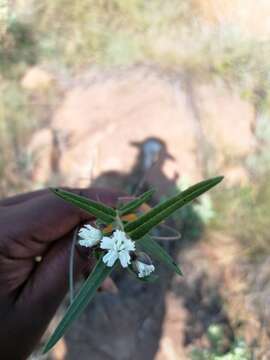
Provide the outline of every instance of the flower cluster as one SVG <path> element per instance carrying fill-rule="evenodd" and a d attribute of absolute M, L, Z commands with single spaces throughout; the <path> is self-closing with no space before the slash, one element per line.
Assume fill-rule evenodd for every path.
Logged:
<path fill-rule="evenodd" d="M 81 228 L 78 234 L 80 238 L 78 243 L 82 246 L 88 247 L 92 247 L 98 245 L 102 250 L 106 250 L 106 252 L 103 256 L 103 261 L 108 267 L 112 267 L 118 259 L 123 268 L 127 268 L 132 262 L 132 267 L 137 273 L 139 278 L 148 277 L 155 269 L 154 265 L 152 265 L 151 260 L 148 256 L 136 256 L 135 249 L 136 251 L 135 242 L 128 237 L 124 231 L 118 229 L 113 232 L 111 236 L 103 236 L 102 231 L 90 225 L 86 225 Z"/>

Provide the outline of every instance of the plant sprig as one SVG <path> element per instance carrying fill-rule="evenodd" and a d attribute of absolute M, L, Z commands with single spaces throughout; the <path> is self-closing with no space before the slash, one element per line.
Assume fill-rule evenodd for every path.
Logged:
<path fill-rule="evenodd" d="M 135 241 L 147 253 L 167 266 L 176 273 L 181 276 L 182 272 L 180 268 L 166 251 L 152 238 L 148 235 L 149 231 L 162 222 L 176 211 L 199 196 L 212 188 L 222 181 L 223 177 L 219 176 L 214 178 L 203 181 L 196 184 L 184 191 L 159 204 L 146 213 L 139 216 L 131 217 L 132 221 L 127 221 L 129 215 L 134 213 L 138 208 L 149 200 L 154 193 L 153 189 L 150 190 L 128 203 L 119 207 L 118 209 L 114 209 L 103 204 L 61 189 L 51 189 L 55 195 L 68 202 L 86 211 L 95 217 L 99 222 L 106 224 L 111 229 L 111 233 L 119 232 L 121 236 L 125 238 L 131 249 L 135 248 Z M 96 249 L 100 254 L 96 265 L 68 308 L 66 313 L 47 343 L 44 348 L 43 353 L 48 352 L 64 334 L 73 321 L 79 316 L 93 298 L 97 290 L 106 278 L 119 263 L 119 259 L 113 265 L 108 265 L 104 259 L 104 251 L 105 247 L 100 246 L 100 249 Z M 144 272 L 138 274 L 142 281 L 151 281 L 157 277 L 149 273 L 143 278 Z M 151 267 L 151 273 L 154 267 L 150 264 L 144 263 L 138 258 L 133 265 Z M 101 236 L 113 242 L 113 238 L 108 238 L 107 232 L 102 233 L 100 230 L 93 228 L 87 231 L 100 232 Z M 128 267 L 129 271 L 135 272 Z M 129 257 L 126 264 L 129 264 Z M 144 255 L 149 258 L 147 254 Z"/>

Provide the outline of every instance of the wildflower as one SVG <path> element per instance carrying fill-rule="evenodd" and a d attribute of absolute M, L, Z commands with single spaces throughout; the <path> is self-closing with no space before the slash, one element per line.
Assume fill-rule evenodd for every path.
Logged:
<path fill-rule="evenodd" d="M 136 260 L 135 262 L 138 270 L 138 277 L 141 278 L 149 276 L 155 269 L 154 265 L 149 265 L 145 264 L 142 262 Z"/>
<path fill-rule="evenodd" d="M 79 244 L 82 246 L 88 247 L 92 247 L 99 243 L 102 238 L 102 232 L 98 229 L 97 229 L 90 225 L 86 225 L 80 229 L 78 234 L 80 238 L 79 240 Z"/>
<path fill-rule="evenodd" d="M 149 276 L 155 269 L 155 268 L 150 258 L 147 254 L 140 252 L 142 253 L 137 254 L 136 259 L 132 264 L 133 268 L 138 275 L 139 278 L 141 278 Z"/>
<path fill-rule="evenodd" d="M 135 250 L 135 243 L 127 237 L 124 231 L 119 230 L 115 230 L 111 237 L 102 237 L 100 248 L 108 251 L 103 257 L 103 262 L 109 267 L 113 266 L 117 259 L 119 259 L 121 264 L 124 268 L 128 266 L 131 261 L 130 252 Z"/>

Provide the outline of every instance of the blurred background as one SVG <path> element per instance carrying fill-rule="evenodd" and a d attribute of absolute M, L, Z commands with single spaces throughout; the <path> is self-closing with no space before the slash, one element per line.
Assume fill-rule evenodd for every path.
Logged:
<path fill-rule="evenodd" d="M 269 184 L 270 160 L 270 2 L 266 0 L 103 0 L 0 0 L 0 197 L 53 185 L 84 186 L 93 185 L 120 188 L 131 194 L 138 193 L 153 185 L 158 191 L 153 203 L 207 177 L 225 175 L 223 184 L 173 216 L 169 224 L 181 232 L 182 237 L 177 243 L 167 240 L 162 243 L 175 257 L 183 269 L 184 277 L 179 279 L 159 266 L 160 282 L 145 286 L 123 275 L 115 275 L 118 294 L 101 293 L 50 355 L 50 359 L 77 359 L 112 360 L 177 360 L 181 359 L 202 360 L 270 359 L 270 253 L 269 230 L 270 190 Z"/>

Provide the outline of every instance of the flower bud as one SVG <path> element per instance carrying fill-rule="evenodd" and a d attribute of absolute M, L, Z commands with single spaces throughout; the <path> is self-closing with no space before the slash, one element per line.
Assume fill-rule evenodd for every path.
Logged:
<path fill-rule="evenodd" d="M 81 246 L 88 247 L 92 247 L 99 243 L 102 238 L 102 232 L 98 229 L 90 225 L 85 225 L 80 229 L 78 234 L 79 236 L 79 243 Z"/>
<path fill-rule="evenodd" d="M 136 255 L 135 259 L 132 263 L 133 270 L 137 273 L 139 278 L 141 278 L 149 276 L 155 269 L 154 265 L 152 263 L 151 259 L 146 253 L 140 252 L 141 253 L 136 253 Z"/>

